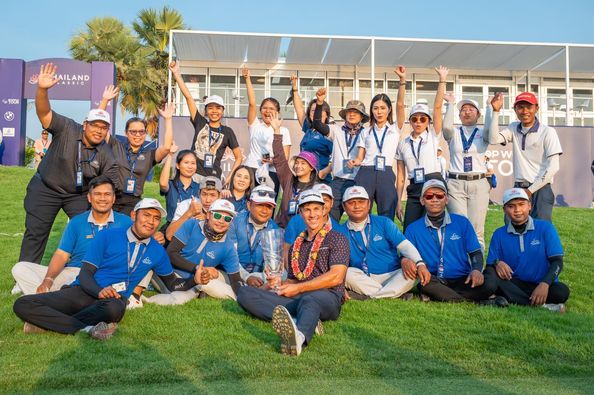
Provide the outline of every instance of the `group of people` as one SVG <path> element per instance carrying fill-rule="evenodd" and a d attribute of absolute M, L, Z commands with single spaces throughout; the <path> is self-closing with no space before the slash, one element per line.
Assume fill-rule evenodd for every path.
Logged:
<path fill-rule="evenodd" d="M 456 102 L 453 95 L 444 93 L 448 68 L 435 68 L 440 80 L 432 112 L 425 103 L 416 103 L 405 117 L 406 67 L 400 66 L 394 70 L 400 81 L 395 112 L 389 97 L 380 93 L 372 99 L 368 115 L 364 103 L 353 99 L 339 112 L 343 125 L 333 123 L 323 87 L 306 108 L 299 95 L 296 78 L 292 78 L 292 98 L 303 133 L 299 154 L 289 159 L 291 138 L 280 117 L 280 103 L 268 97 L 257 106 L 248 68 L 241 69 L 247 89 L 250 150 L 244 163 L 234 130 L 222 124 L 225 103 L 219 96 L 207 96 L 203 114 L 197 107 L 179 72 L 179 65 L 174 61 L 169 67 L 188 105 L 195 133 L 190 147 L 180 151 L 173 140 L 172 116 L 175 108 L 169 104 L 159 111 L 165 122 L 164 145 L 155 149 L 145 149 L 146 122 L 134 117 L 125 124 L 126 143 L 109 136 L 110 116 L 104 110 L 119 93 L 115 86 L 106 87 L 100 108 L 91 110 L 82 125 L 51 110 L 47 91 L 57 82 L 55 65 L 41 66 L 36 97 L 36 112 L 43 126 L 54 139 L 28 188 L 25 200 L 26 226 L 19 263 L 14 266 L 15 292 L 26 294 L 15 301 L 14 312 L 24 321 L 27 334 L 48 330 L 69 334 L 84 330 L 97 339 L 111 338 L 127 309 L 142 307 L 144 303 L 183 304 L 195 298 L 210 297 L 235 300 L 252 316 L 269 321 L 281 339 L 281 352 L 294 356 L 324 331 L 322 321 L 338 319 L 343 304 L 349 299 L 414 298 L 413 290 L 421 299 L 450 302 L 470 301 L 503 308 L 511 304 L 540 306 L 563 313 L 570 289 L 558 279 L 563 266 L 563 248 L 552 222 L 552 176 L 557 172 L 562 151 L 555 130 L 537 120 L 538 103 L 533 93 L 518 94 L 513 105 L 519 120 L 500 131 L 497 120 L 504 98 L 496 93 L 485 113 L 484 128 L 477 125 L 482 109 L 473 99 Z M 515 187 L 504 192 L 503 202 L 506 224 L 494 232 L 485 261 L 484 227 L 490 191 L 484 159 L 488 144 L 502 144 L 513 143 Z M 261 242 L 265 231 L 284 228 L 282 259 L 285 271 L 282 277 L 268 269 Z M 47 267 L 40 264 L 54 218 L 62 207 L 71 219 Z M 159 186 L 167 204 L 165 210 L 155 198 L 142 198 L 144 184 L 152 166 L 164 160 Z M 442 134 L 450 149 L 449 172 L 444 174 L 437 153 Z M 228 147 L 236 158 L 229 178 L 222 182 L 221 158 Z M 150 285 L 158 292 L 147 298 L 142 294 Z M 408 179 L 406 209 L 401 202 Z M 457 109 L 462 125 L 453 126 Z M 403 233 L 394 222 L 395 216 L 403 223 Z M 412 132 L 403 133 L 407 119 Z M 448 108 L 442 117 L 444 99 Z M 345 212 L 348 221 L 339 223 Z"/>

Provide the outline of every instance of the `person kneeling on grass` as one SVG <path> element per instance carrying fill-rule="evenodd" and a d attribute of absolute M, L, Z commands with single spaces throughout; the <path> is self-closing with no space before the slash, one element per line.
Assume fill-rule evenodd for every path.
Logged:
<path fill-rule="evenodd" d="M 432 179 L 425 182 L 422 188 L 420 202 L 425 207 L 426 213 L 423 217 L 410 224 L 405 231 L 406 238 L 410 240 L 420 252 L 426 264 L 422 264 L 415 268 L 420 279 L 419 290 L 433 300 L 451 302 L 475 301 L 485 305 L 507 306 L 507 302 L 502 297 L 490 298 L 495 292 L 497 288 L 496 275 L 492 267 L 487 267 L 483 275 L 483 253 L 472 225 L 466 217 L 454 214 L 450 214 L 446 211 L 447 199 L 447 190 L 445 184 L 439 180 Z"/>
<path fill-rule="evenodd" d="M 300 355 L 303 346 L 310 343 L 315 332 L 322 333 L 321 320 L 337 320 L 340 313 L 344 295 L 344 281 L 349 261 L 349 242 L 343 235 L 331 228 L 325 217 L 326 211 L 323 198 L 319 193 L 312 191 L 303 191 L 299 197 L 299 212 L 304 218 L 307 228 L 298 237 L 289 252 L 290 260 L 287 279 L 279 285 L 268 278 L 268 284 L 274 291 L 246 286 L 240 288 L 237 292 L 237 301 L 247 312 L 260 319 L 268 321 L 272 320 L 272 326 L 281 339 L 281 350 L 284 355 Z"/>
<path fill-rule="evenodd" d="M 65 334 L 73 334 L 79 331 L 87 332 L 96 339 L 105 340 L 111 337 L 117 329 L 117 323 L 121 321 L 125 313 L 127 300 L 138 283 L 152 270 L 161 278 L 170 289 L 179 290 L 190 289 L 203 280 L 202 270 L 198 270 L 193 278 L 181 279 L 176 277 L 168 257 L 162 246 L 152 237 L 157 230 L 162 217 L 167 214 L 157 200 L 146 198 L 137 203 L 131 215 L 134 222 L 130 228 L 110 229 L 104 230 L 96 235 L 83 260 L 83 266 L 78 277 L 71 285 L 54 292 L 23 296 L 15 301 L 13 309 L 16 315 L 25 322 L 24 333 L 33 333 L 49 330 Z"/>
<path fill-rule="evenodd" d="M 371 202 L 365 188 L 357 186 L 347 188 L 342 199 L 344 208 L 350 220 L 340 227 L 340 231 L 349 239 L 351 252 L 350 263 L 346 276 L 346 287 L 349 291 L 349 296 L 355 299 L 382 298 L 398 298 L 413 288 L 416 282 L 415 266 L 423 264 L 421 256 L 412 243 L 405 238 L 393 221 L 388 218 L 369 214 Z M 405 262 L 403 266 L 413 271 L 402 271 L 399 254 Z M 412 273 L 410 277 L 406 275 Z"/>
<path fill-rule="evenodd" d="M 234 244 L 227 236 L 230 224 L 236 214 L 233 203 L 223 199 L 217 199 L 210 205 L 207 221 L 199 221 L 193 218 L 188 219 L 175 234 L 168 247 L 167 252 L 175 269 L 176 274 L 183 278 L 191 278 L 201 265 L 197 263 L 203 261 L 204 271 L 200 285 L 184 292 L 172 292 L 168 294 L 155 295 L 147 299 L 147 302 L 163 305 L 182 304 L 189 302 L 201 293 L 215 298 L 235 300 L 235 288 L 238 288 L 241 282 L 239 258 Z M 219 266 L 223 270 L 216 270 Z"/>
<path fill-rule="evenodd" d="M 501 295 L 511 303 L 522 305 L 542 306 L 552 311 L 565 313 L 565 303 L 569 297 L 570 289 L 563 283 L 559 282 L 558 277 L 563 267 L 563 257 L 564 253 L 558 233 L 552 223 L 545 220 L 533 219 L 530 215 L 532 204 L 530 198 L 523 188 L 512 188 L 504 192 L 503 201 L 505 214 L 510 220 L 509 224 L 499 228 L 495 231 L 491 239 L 487 263 L 488 267 L 494 267 L 499 278 L 497 294 Z"/>

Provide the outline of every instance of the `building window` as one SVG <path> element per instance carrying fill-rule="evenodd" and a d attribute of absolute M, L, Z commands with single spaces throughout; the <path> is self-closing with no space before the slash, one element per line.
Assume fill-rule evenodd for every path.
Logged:
<path fill-rule="evenodd" d="M 270 96 L 278 100 L 281 106 L 281 117 L 285 119 L 296 119 L 294 108 L 292 104 L 286 105 L 287 100 L 291 94 L 291 81 L 290 77 L 291 73 L 290 71 L 283 71 L 281 72 L 277 72 L 270 76 Z"/>
<path fill-rule="evenodd" d="M 331 107 L 331 112 L 336 115 L 340 110 L 346 106 L 346 103 L 354 98 L 354 83 L 353 79 L 330 78 L 329 81 L 328 98 L 328 102 Z"/>
<path fill-rule="evenodd" d="M 398 80 L 388 80 L 387 83 L 387 92 L 386 92 L 392 101 L 394 107 L 397 101 L 397 97 L 400 81 Z M 405 97 L 405 111 L 408 116 L 408 112 L 412 106 L 412 100 L 413 95 L 412 88 L 412 81 L 407 81 L 405 86 L 406 90 Z"/>
<path fill-rule="evenodd" d="M 435 96 L 438 88 L 439 83 L 436 81 L 416 81 L 416 103 L 423 103 L 427 104 L 432 109 L 435 100 Z M 453 82 L 446 82 L 446 92 L 450 92 L 453 91 Z"/>
<path fill-rule="evenodd" d="M 210 74 L 210 95 L 217 95 L 223 98 L 223 101 L 225 105 L 225 117 L 235 117 L 235 108 L 236 104 L 235 100 L 237 97 L 236 84 L 236 79 L 235 75 L 214 75 Z"/>
<path fill-rule="evenodd" d="M 182 78 L 190 92 L 192 96 L 197 107 L 203 102 L 203 99 L 206 95 L 206 75 L 198 74 L 183 74 Z M 179 89 L 177 89 L 176 98 L 175 102 L 178 103 L 178 114 L 182 116 L 188 116 L 190 115 L 186 100 L 185 98 Z"/>
<path fill-rule="evenodd" d="M 255 95 L 256 99 L 256 105 L 259 110 L 260 104 L 265 97 L 265 70 L 250 70 L 251 80 Z M 247 117 L 248 107 L 247 88 L 246 90 L 245 79 L 240 75 L 240 79 L 239 116 L 242 117 Z"/>
<path fill-rule="evenodd" d="M 366 109 L 370 104 L 372 99 L 371 88 L 371 80 L 359 80 L 359 100 L 363 102 L 366 106 Z M 384 92 L 384 85 L 383 80 L 376 79 L 374 82 L 375 88 L 375 95 Z M 395 99 L 394 102 L 395 105 Z"/>

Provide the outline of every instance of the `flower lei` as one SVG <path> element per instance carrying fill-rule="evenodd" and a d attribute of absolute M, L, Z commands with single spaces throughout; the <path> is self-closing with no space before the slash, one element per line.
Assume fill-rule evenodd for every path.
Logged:
<path fill-rule="evenodd" d="M 318 252 L 327 234 L 331 230 L 331 226 L 328 222 L 317 234 L 315 237 L 312 248 L 310 251 L 306 267 L 304 271 L 300 271 L 299 264 L 300 250 L 307 231 L 301 232 L 295 241 L 291 259 L 291 267 L 296 278 L 300 281 L 302 281 L 310 276 L 312 272 L 318 257 Z"/>

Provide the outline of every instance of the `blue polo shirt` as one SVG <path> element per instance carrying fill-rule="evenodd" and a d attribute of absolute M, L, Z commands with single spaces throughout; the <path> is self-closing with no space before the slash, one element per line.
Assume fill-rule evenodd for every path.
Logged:
<path fill-rule="evenodd" d="M 291 217 L 291 218 L 285 229 L 284 236 L 284 242 L 289 244 L 293 244 L 300 233 L 306 230 L 306 225 L 301 215 L 295 215 Z M 332 228 L 338 230 L 340 224 L 330 217 Z"/>
<path fill-rule="evenodd" d="M 82 261 L 97 267 L 94 277 L 98 285 L 102 288 L 122 282 L 126 282 L 126 290 L 119 293 L 124 297 L 128 298 L 132 293 L 134 289 L 151 269 L 159 276 L 165 276 L 174 272 L 164 248 L 152 237 L 141 241 L 137 240 L 128 228 L 120 228 L 118 229 L 110 229 L 100 232 L 93 241 Z M 78 277 L 71 285 L 80 285 Z M 135 249 L 139 249 L 134 260 L 134 253 Z"/>
<path fill-rule="evenodd" d="M 260 244 L 260 231 L 255 231 L 253 224 L 248 221 L 249 215 L 248 210 L 238 213 L 231 223 L 227 236 L 234 245 L 237 251 L 240 263 L 247 272 L 263 272 L 263 257 L 262 248 Z M 266 224 L 265 229 L 277 229 L 278 225 L 271 218 Z"/>
<path fill-rule="evenodd" d="M 65 267 L 82 267 L 82 260 L 89 246 L 95 237 L 102 231 L 113 228 L 129 228 L 132 224 L 131 218 L 118 212 L 112 211 L 105 225 L 97 225 L 90 210 L 73 217 L 67 224 L 59 244 L 58 249 L 70 254 L 70 258 Z"/>
<path fill-rule="evenodd" d="M 350 261 L 349 266 L 361 269 L 368 274 L 384 274 L 399 269 L 400 265 L 399 255 L 396 247 L 406 239 L 394 222 L 387 218 L 382 216 L 370 215 L 366 226 L 363 231 L 368 244 L 365 245 L 362 232 L 349 229 L 348 222 L 339 226 L 338 230 L 343 233 L 350 243 Z"/>
<path fill-rule="evenodd" d="M 426 215 L 409 225 L 405 232 L 405 237 L 412 242 L 419 252 L 426 264 L 429 271 L 432 275 L 438 275 L 441 246 L 440 240 L 443 240 L 443 259 L 444 265 L 443 279 L 456 279 L 468 275 L 472 269 L 468 254 L 481 249 L 475 232 L 469 220 L 463 216 L 446 212 L 442 226 L 438 230 L 433 226 Z M 442 234 L 445 230 L 444 238 L 440 239 L 438 232 Z"/>
<path fill-rule="evenodd" d="M 315 129 L 311 128 L 309 120 L 305 119 L 302 129 L 304 135 L 300 144 L 300 150 L 315 153 L 318 157 L 318 171 L 328 166 L 333 147 L 333 142 L 328 139 Z M 329 182 L 332 178 L 330 174 L 323 180 Z"/>
<path fill-rule="evenodd" d="M 199 199 L 200 193 L 200 187 L 198 183 L 192 181 L 188 188 L 184 189 L 183 183 L 180 181 L 169 180 L 168 192 L 159 191 L 161 196 L 165 196 L 167 216 L 166 218 L 168 222 L 172 221 L 178 204 L 182 201 L 189 199 L 193 196 Z"/>
<path fill-rule="evenodd" d="M 185 245 L 180 254 L 186 259 L 198 265 L 203 258 L 204 262 L 204 267 L 222 267 L 225 272 L 229 274 L 239 272 L 239 260 L 234 243 L 225 235 L 221 240 L 216 242 L 208 240 L 204 234 L 202 228 L 204 221 L 199 221 L 193 218 L 185 222 L 175 234 L 175 237 Z"/>
<path fill-rule="evenodd" d="M 558 234 L 554 226 L 550 222 L 529 217 L 529 221 L 523 234 L 517 233 L 512 224 L 498 228 L 494 233 L 491 239 L 486 264 L 493 265 L 499 260 L 504 261 L 513 271 L 512 277 L 528 282 L 539 283 L 549 271 L 549 258 L 564 255 L 564 251 Z"/>
<path fill-rule="evenodd" d="M 238 201 L 232 193 L 231 196 L 232 197 L 225 199 L 231 202 L 234 206 L 235 211 L 238 213 L 243 211 L 247 211 L 247 204 L 248 198 L 247 200 L 247 195 L 245 195 L 240 199 Z"/>

